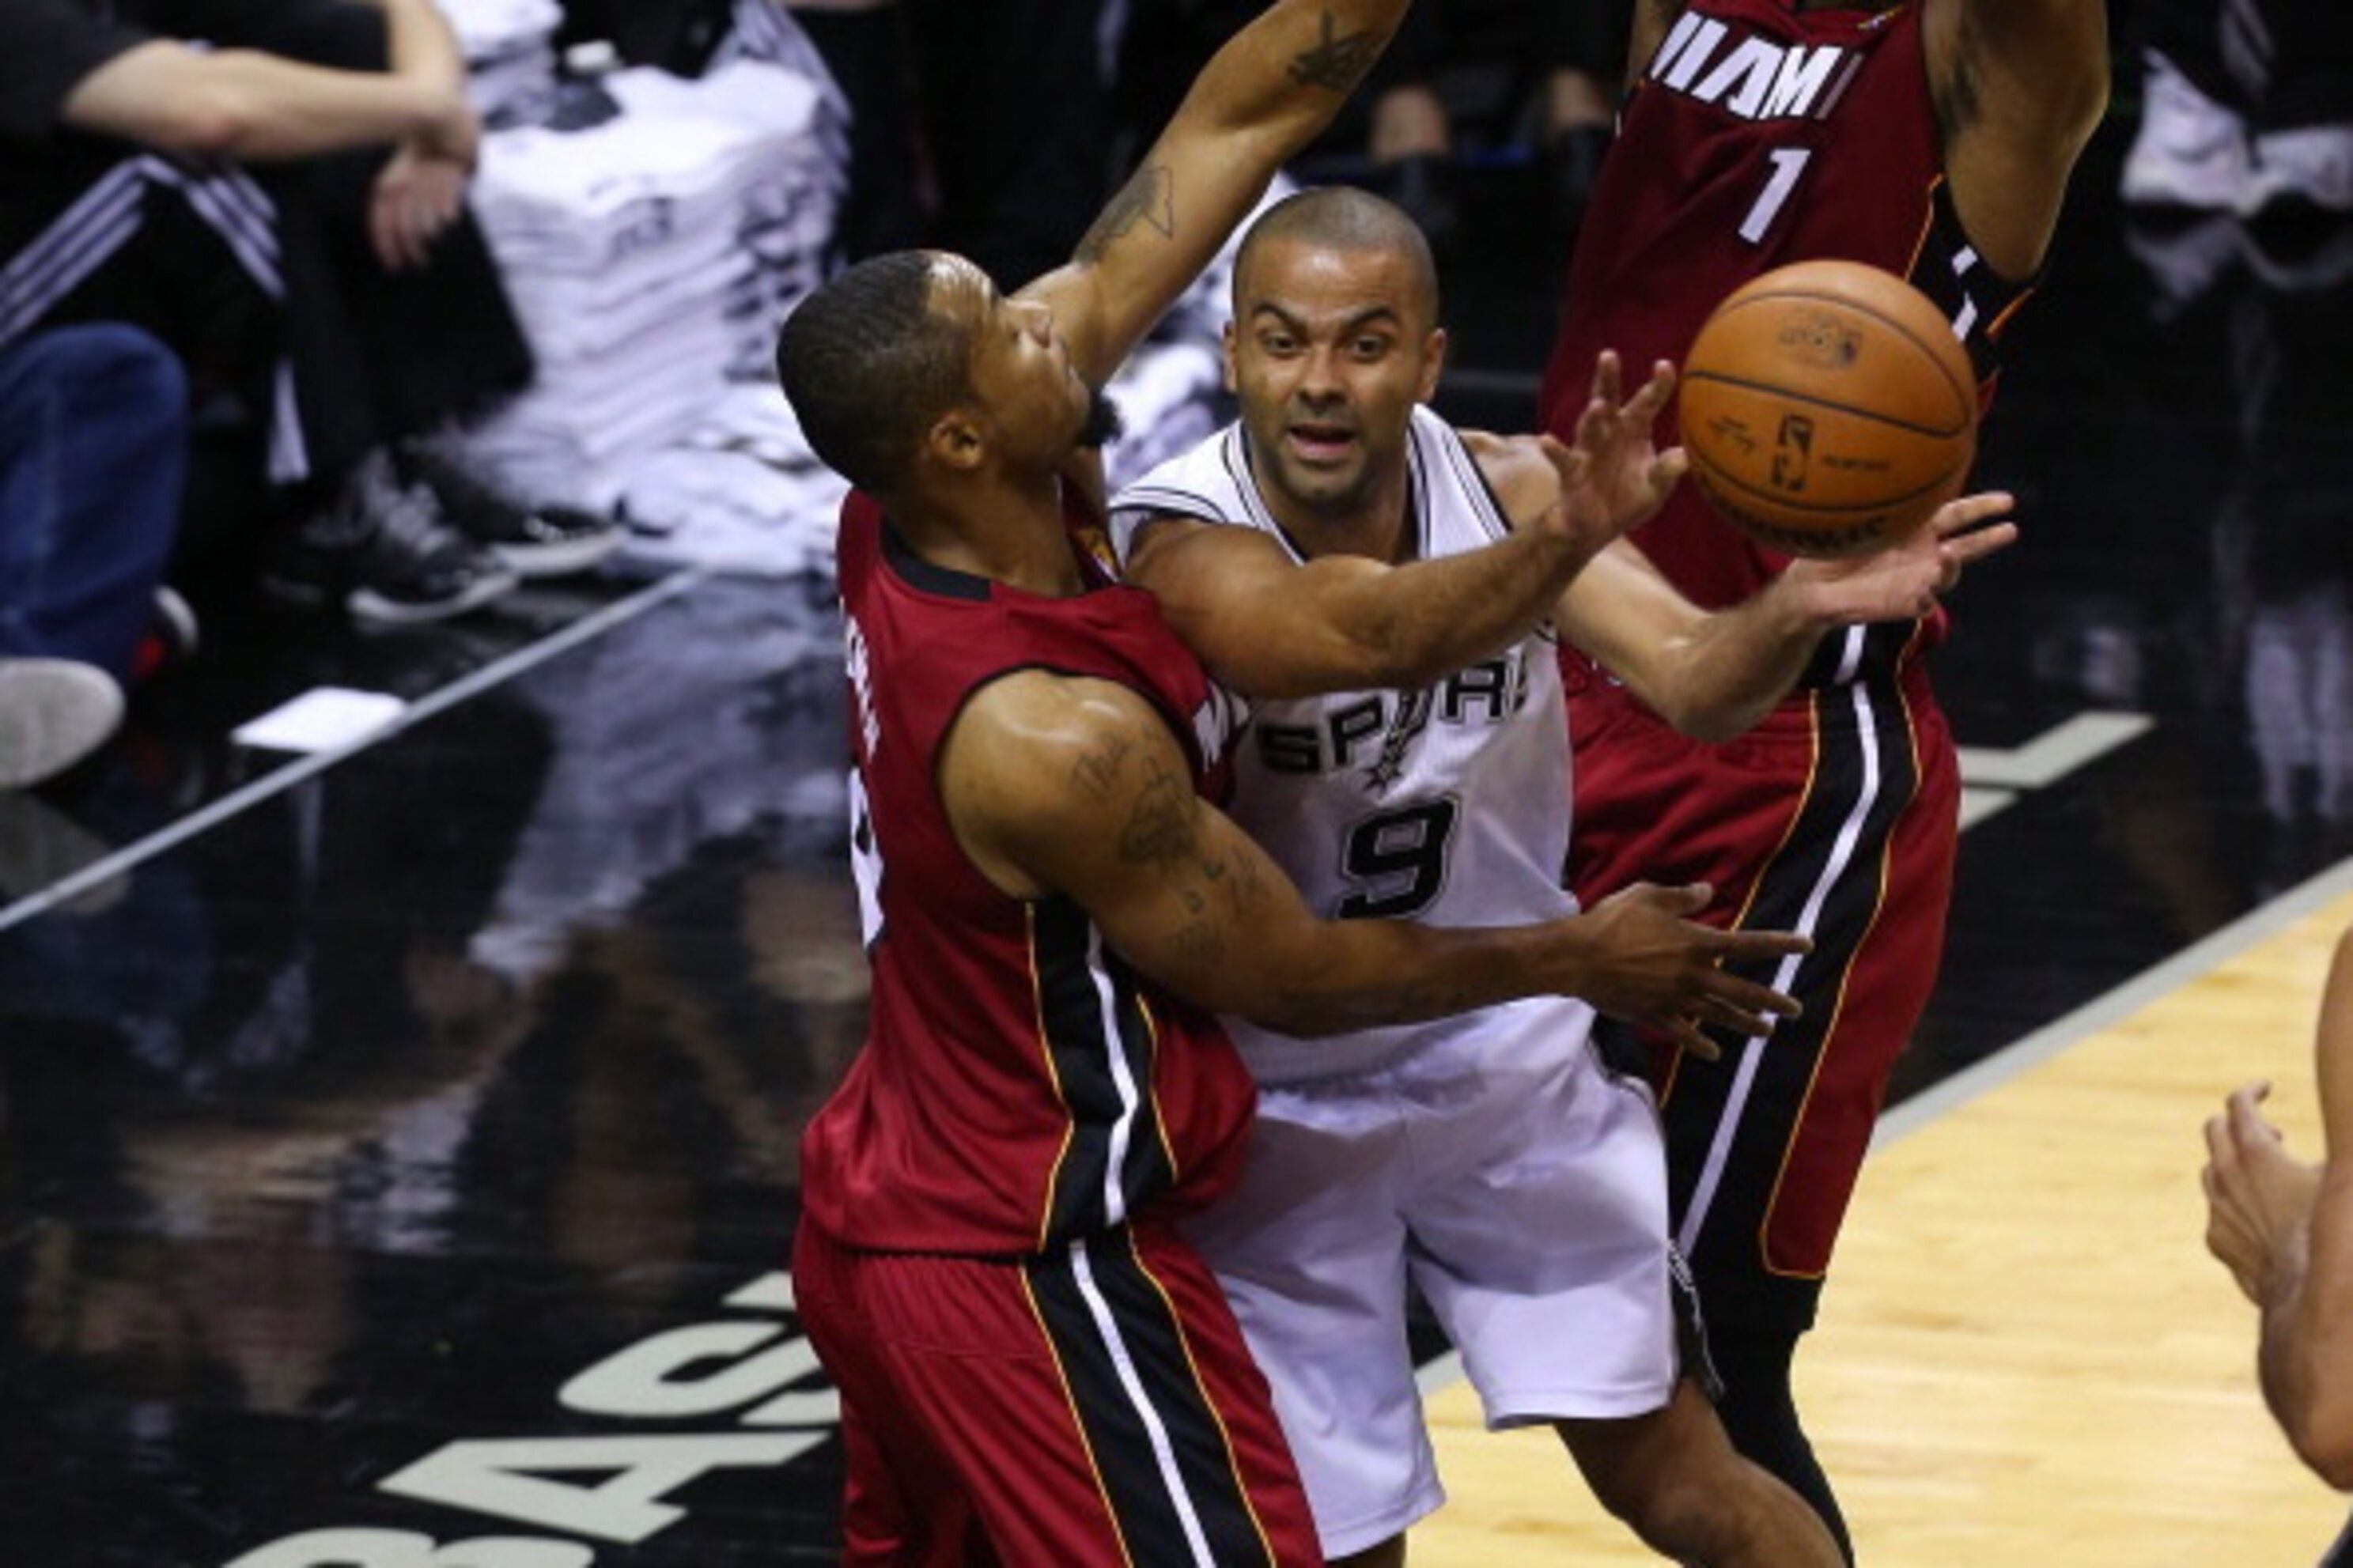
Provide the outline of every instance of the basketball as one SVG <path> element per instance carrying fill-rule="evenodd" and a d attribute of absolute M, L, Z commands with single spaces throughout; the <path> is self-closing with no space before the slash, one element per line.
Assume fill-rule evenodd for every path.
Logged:
<path fill-rule="evenodd" d="M 1795 555 L 1832 556 L 1866 553 L 1902 540 L 1960 489 L 1974 457 L 1978 388 L 1968 353 L 1936 306 L 1909 284 L 1882 268 L 1851 261 L 1813 260 L 1777 268 L 1727 295 L 1704 323 L 1682 367 L 1678 418 L 1694 479 L 1721 516 L 1761 543 Z"/>

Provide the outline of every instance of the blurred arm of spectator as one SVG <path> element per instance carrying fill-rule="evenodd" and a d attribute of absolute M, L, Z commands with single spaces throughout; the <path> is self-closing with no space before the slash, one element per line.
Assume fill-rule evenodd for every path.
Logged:
<path fill-rule="evenodd" d="M 2257 1364 L 2266 1402 L 2300 1458 L 2333 1487 L 2353 1490 L 2353 929 L 2340 936 L 2320 1010 L 2315 1047 L 2327 1157 L 2316 1166 L 2294 1157 L 2258 1108 L 2269 1085 L 2243 1085 L 2205 1126 L 2210 1158 L 2202 1175 L 2210 1206 L 2207 1245 L 2261 1310 Z"/>
<path fill-rule="evenodd" d="M 385 266 L 394 271 L 426 265 L 431 242 L 458 216 L 479 151 L 480 123 L 470 112 L 462 146 L 418 135 L 404 139 L 375 182 L 370 216 L 371 242 Z M 465 103 L 468 68 L 453 29 L 432 0 L 376 0 L 386 15 L 389 66 L 392 76 L 441 86 Z"/>
<path fill-rule="evenodd" d="M 466 69 L 453 34 L 430 0 L 378 0 L 386 18 L 390 68 L 382 73 L 333 69 L 248 48 L 206 49 L 170 38 L 152 38 L 114 55 L 81 79 L 63 101 L 63 123 L 178 153 L 253 162 L 288 160 L 356 147 L 394 143 L 396 150 L 376 180 L 369 222 L 372 245 L 386 267 L 396 270 L 424 264 L 427 247 L 460 211 L 467 179 L 479 153 L 480 122 L 465 94 Z"/>

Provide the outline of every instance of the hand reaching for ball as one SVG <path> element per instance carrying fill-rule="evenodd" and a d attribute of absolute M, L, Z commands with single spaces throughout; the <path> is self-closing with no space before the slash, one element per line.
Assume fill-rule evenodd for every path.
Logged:
<path fill-rule="evenodd" d="M 1786 591 L 1798 595 L 1800 611 L 1811 624 L 1828 626 L 1917 618 L 1934 612 L 1941 595 L 1957 584 L 1965 567 L 2007 547 L 2018 538 L 2018 525 L 2006 518 L 2016 503 L 2007 492 L 1992 491 L 1974 494 L 1946 503 L 1921 527 L 1888 547 L 1867 555 L 1830 558 L 1799 557 L 1781 574 Z"/>

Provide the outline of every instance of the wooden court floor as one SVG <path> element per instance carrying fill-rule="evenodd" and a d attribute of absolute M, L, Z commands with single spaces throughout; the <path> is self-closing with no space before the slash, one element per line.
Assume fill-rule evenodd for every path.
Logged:
<path fill-rule="evenodd" d="M 1891 1117 L 1866 1172 L 1801 1373 L 1800 1400 L 1864 1562 L 1880 1568 L 2206 1564 L 2253 1568 L 2316 1563 L 2345 1522 L 2348 1501 L 2302 1469 L 2265 1415 L 2253 1370 L 2253 1311 L 2202 1247 L 2201 1121 L 2238 1082 L 2270 1079 L 2274 1115 L 2295 1148 L 2318 1152 L 2310 1034 L 2321 981 L 2337 934 L 2353 923 L 2353 863 L 2347 863 L 2018 1049 L 1977 1080 L 1951 1084 Z M 1467 1384 L 1434 1391 L 1429 1405 L 1451 1503 L 1414 1539 L 1419 1562 L 1487 1565 L 1655 1563 L 1588 1500 L 1549 1433 L 1486 1434 Z"/>

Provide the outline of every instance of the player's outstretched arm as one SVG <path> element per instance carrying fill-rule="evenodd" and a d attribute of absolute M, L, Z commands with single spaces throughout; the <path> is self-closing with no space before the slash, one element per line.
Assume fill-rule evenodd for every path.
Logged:
<path fill-rule="evenodd" d="M 2052 235 L 2073 165 L 2105 110 L 2110 90 L 2106 0 L 1929 0 L 1923 23 L 1936 110 L 1945 141 L 1946 163 L 1956 206 L 1968 237 L 1996 273 L 2017 283 L 2038 271 Z"/>
<path fill-rule="evenodd" d="M 1279 169 L 1325 127 L 1377 58 L 1407 9 L 1409 0 L 1280 0 L 1236 34 L 1208 63 L 1168 124 L 1082 239 L 1071 261 L 1021 290 L 1049 300 L 1081 376 L 1099 386 L 1207 264 L 1259 200 Z"/>
<path fill-rule="evenodd" d="M 1546 437 L 1500 437 L 1467 431 L 1463 438 L 1518 528 L 1512 537 L 1480 550 L 1395 566 L 1356 556 L 1329 554 L 1301 563 L 1258 530 L 1167 516 L 1140 529 L 1125 565 L 1129 579 L 1153 591 L 1178 632 L 1227 686 L 1257 699 L 1424 686 L 1497 653 L 1549 616 L 1567 584 L 1607 543 L 1654 513 L 1682 472 L 1681 452 L 1656 453 L 1649 435 L 1674 384 L 1664 365 L 1630 398 L 1622 397 L 1616 356 L 1604 354 L 1573 447 Z"/>
<path fill-rule="evenodd" d="M 1964 567 L 2007 546 L 2018 537 L 2015 524 L 1999 520 L 2013 504 L 2007 493 L 1987 492 L 1949 502 L 1908 540 L 1870 555 L 1835 560 L 1799 559 L 1743 604 L 1711 614 L 1690 603 L 1630 542 L 1620 542 L 1570 584 L 1558 616 L 1563 634 L 1619 677 L 1648 705 L 1681 731 L 1704 740 L 1724 740 L 1754 725 L 1794 686 L 1823 634 L 1835 627 L 1925 616 L 1958 582 Z"/>
<path fill-rule="evenodd" d="M 1184 754 L 1165 720 L 1140 695 L 1114 683 L 1029 671 L 1008 677 L 978 692 L 960 717 L 941 755 L 941 789 L 960 842 L 995 885 L 1016 897 L 1065 894 L 1085 909 L 1127 963 L 1196 1004 L 1290 1033 L 1309 1036 L 1440 1016 L 1527 994 L 1601 994 L 1645 1025 L 1692 1033 L 1692 1020 L 1762 1023 L 1762 1015 L 1792 1011 L 1794 1001 L 1725 972 L 1722 960 L 1792 950 L 1802 939 L 1774 934 L 1725 933 L 1683 920 L 1692 893 L 1642 898 L 1600 920 L 1588 915 L 1538 924 L 1458 931 L 1393 921 L 1325 921 L 1314 916 L 1281 868 L 1242 831 L 1195 793 Z"/>
<path fill-rule="evenodd" d="M 2294 1158 L 2258 1108 L 2270 1086 L 2252 1083 L 2232 1093 L 2223 1112 L 2206 1123 L 2209 1159 L 2202 1176 L 2209 1202 L 2208 1245 L 2261 1310 L 2258 1368 L 2267 1403 L 2300 1457 L 2334 1487 L 2353 1488 L 2353 930 L 2341 936 L 2322 1003 L 2316 1046 L 2327 1160 L 2317 1167 Z"/>

